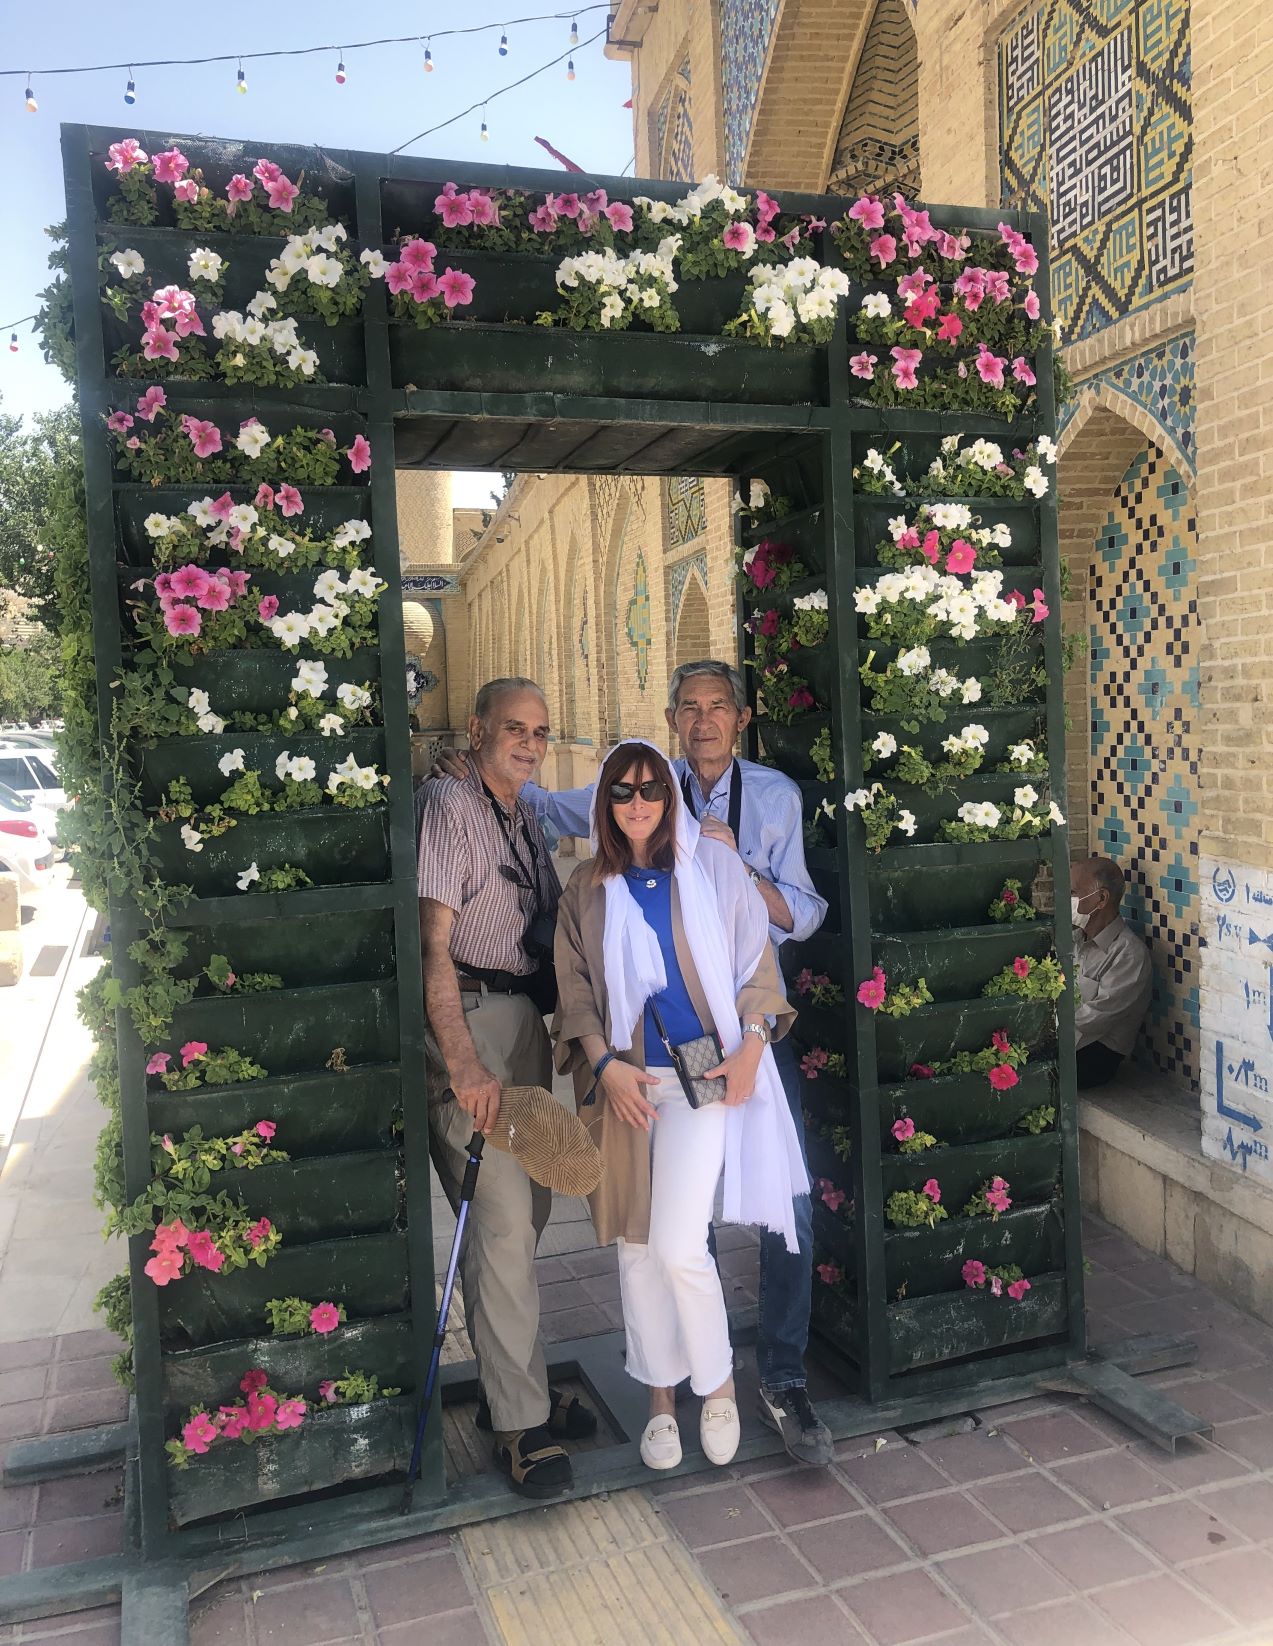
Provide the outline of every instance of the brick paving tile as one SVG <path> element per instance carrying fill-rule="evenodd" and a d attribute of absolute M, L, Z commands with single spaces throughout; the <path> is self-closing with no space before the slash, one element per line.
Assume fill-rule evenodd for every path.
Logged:
<path fill-rule="evenodd" d="M 1097 1608 L 1127 1631 L 1142 1646 L 1194 1646 L 1195 1642 L 1226 1631 L 1230 1626 L 1227 1619 L 1211 1605 L 1194 1594 L 1172 1574 L 1162 1573 L 1126 1584 L 1097 1591 L 1091 1598 Z"/>
<path fill-rule="evenodd" d="M 423 1534 L 397 1542 L 373 1547 L 357 1552 L 350 1557 L 353 1567 L 364 1572 L 376 1566 L 419 1555 L 441 1552 L 455 1547 L 455 1535 L 447 1532 L 437 1532 L 429 1534 Z"/>
<path fill-rule="evenodd" d="M 1190 1582 L 1203 1590 L 1220 1605 L 1246 1625 L 1273 1624 L 1273 1564 L 1268 1551 L 1248 1548 L 1223 1552 L 1210 1559 L 1190 1565 L 1186 1574 Z"/>
<path fill-rule="evenodd" d="M 1201 1495 L 1197 1500 L 1254 1541 L 1273 1540 L 1273 1480 L 1249 1479 Z"/>
<path fill-rule="evenodd" d="M 1019 1453 L 1000 1435 L 991 1435 L 984 1429 L 921 1443 L 921 1454 L 960 1485 L 1022 1470 L 1026 1465 Z"/>
<path fill-rule="evenodd" d="M 194 1602 L 190 1609 L 190 1646 L 247 1646 L 249 1638 L 245 1608 L 240 1585 L 232 1583 L 218 1586 Z"/>
<path fill-rule="evenodd" d="M 1205 1500 L 1179 1499 L 1119 1515 L 1119 1523 L 1171 1566 L 1214 1553 L 1226 1544 L 1231 1546 L 1245 1541 L 1241 1536 L 1221 1521 L 1216 1513 L 1208 1509 Z"/>
<path fill-rule="evenodd" d="M 1148 1292 L 1134 1284 L 1136 1271 L 1129 1277 L 1111 1270 L 1103 1270 L 1090 1275 L 1085 1285 L 1085 1300 L 1094 1308 L 1117 1311 L 1126 1305 L 1145 1301 Z"/>
<path fill-rule="evenodd" d="M 0 1406 L 0 1440 L 5 1442 L 31 1437 L 41 1432 L 44 1410 L 43 1400 L 25 1400 Z"/>
<path fill-rule="evenodd" d="M 567 1308 L 543 1317 L 541 1328 L 544 1341 L 558 1343 L 603 1333 L 609 1329 L 608 1322 L 596 1304 Z"/>
<path fill-rule="evenodd" d="M 878 1451 L 889 1449 L 897 1451 L 908 1445 L 896 1432 L 890 1430 L 849 1437 L 835 1443 L 834 1451 L 837 1462 L 851 1458 L 877 1455 Z M 880 1441 L 885 1442 L 882 1447 L 876 1445 Z"/>
<path fill-rule="evenodd" d="M 721 1487 L 668 1500 L 659 1505 L 659 1513 L 672 1524 L 691 1549 L 701 1549 L 712 1545 L 769 1533 L 772 1529 L 768 1519 L 742 1482 L 731 1482 Z"/>
<path fill-rule="evenodd" d="M 71 1394 L 86 1390 L 116 1389 L 120 1386 L 112 1373 L 112 1356 L 91 1356 L 83 1359 L 57 1362 L 52 1369 L 52 1392 L 58 1394 Z"/>
<path fill-rule="evenodd" d="M 1013 1533 L 1031 1532 L 1085 1517 L 1089 1512 L 1087 1506 L 1069 1495 L 1038 1469 L 1026 1474 L 972 1486 L 969 1494 Z"/>
<path fill-rule="evenodd" d="M 580 1281 L 569 1277 L 555 1283 L 539 1285 L 539 1292 L 541 1315 L 546 1315 L 586 1305 L 588 1298 L 582 1294 Z"/>
<path fill-rule="evenodd" d="M 386 1627 L 472 1606 L 472 1597 L 457 1558 L 449 1554 L 425 1557 L 380 1567 L 363 1575 L 363 1581 L 377 1627 Z"/>
<path fill-rule="evenodd" d="M 1027 1548 L 1017 1545 L 1005 1545 L 997 1548 L 950 1556 L 939 1563 L 940 1572 L 964 1597 L 981 1618 L 991 1618 L 1038 1603 L 1065 1598 L 1073 1594 L 1070 1586 Z"/>
<path fill-rule="evenodd" d="M 1130 1646 L 1130 1636 L 1082 1601 L 1070 1599 L 1035 1609 L 1003 1616 L 997 1620 L 997 1626 L 1014 1646 Z"/>
<path fill-rule="evenodd" d="M 536 1260 L 535 1267 L 536 1278 L 540 1286 L 572 1279 L 572 1272 L 564 1259 L 556 1257 L 544 1257 Z"/>
<path fill-rule="evenodd" d="M 259 1593 L 272 1591 L 320 1577 L 329 1578 L 348 1575 L 355 1567 L 351 1557 L 333 1557 L 329 1559 L 282 1566 L 270 1571 L 252 1574 L 250 1589 Z"/>
<path fill-rule="evenodd" d="M 572 1275 L 579 1277 L 617 1271 L 617 1254 L 614 1248 L 607 1247 L 585 1250 L 567 1255 L 564 1260 L 567 1268 Z"/>
<path fill-rule="evenodd" d="M 1217 1425 L 1214 1432 L 1215 1443 L 1223 1449 L 1249 1462 L 1259 1469 L 1273 1468 L 1273 1414 L 1265 1414 L 1258 1417 Z"/>
<path fill-rule="evenodd" d="M 45 1401 L 44 1433 L 58 1433 L 69 1430 L 123 1421 L 127 1414 L 127 1394 L 117 1383 L 108 1388 L 81 1392 L 71 1395 L 51 1397 Z"/>
<path fill-rule="evenodd" d="M 1045 1464 L 1075 1458 L 1108 1449 L 1110 1441 L 1074 1411 L 1060 1411 L 1049 1415 L 1014 1421 L 1004 1425 L 1003 1432 L 1035 1462 Z"/>
<path fill-rule="evenodd" d="M 833 1584 L 852 1578 L 864 1576 L 895 1566 L 914 1563 L 914 1556 L 887 1530 L 865 1512 L 801 1529 L 793 1538 L 803 1558 L 813 1565 L 824 1583 Z"/>
<path fill-rule="evenodd" d="M 756 1496 L 778 1523 L 784 1528 L 848 1514 L 859 1506 L 858 1501 L 830 1471 L 804 1468 L 756 1481 L 752 1488 Z"/>
<path fill-rule="evenodd" d="M 253 1605 L 252 1616 L 260 1646 L 319 1646 L 358 1637 L 360 1630 L 358 1614 L 350 1584 L 345 1578 L 322 1579 L 275 1590 L 261 1596 Z"/>
<path fill-rule="evenodd" d="M 0 1533 L 0 1577 L 17 1574 L 23 1569 L 26 1541 L 25 1530 Z"/>
<path fill-rule="evenodd" d="M 22 1625 L 22 1642 L 48 1641 L 50 1646 L 61 1646 L 62 1641 L 71 1646 L 79 1646 L 85 1630 L 101 1631 L 93 1638 L 118 1641 L 120 1626 L 120 1608 L 116 1606 L 105 1606 L 50 1618 L 30 1621 Z"/>
<path fill-rule="evenodd" d="M 950 1483 L 922 1455 L 918 1449 L 908 1446 L 904 1450 L 888 1447 L 881 1451 L 861 1458 L 845 1460 L 839 1470 L 863 1496 L 873 1503 L 881 1504 L 922 1493 L 944 1489 Z"/>
<path fill-rule="evenodd" d="M 596 1303 L 617 1302 L 621 1295 L 621 1284 L 617 1272 L 584 1277 L 574 1282 L 577 1297 L 580 1292 L 588 1299 Z"/>
<path fill-rule="evenodd" d="M 853 1616 L 883 1646 L 902 1646 L 906 1643 L 963 1627 L 969 1621 L 961 1609 L 926 1572 L 918 1569 L 881 1578 L 872 1578 L 841 1591 L 841 1600 Z"/>
<path fill-rule="evenodd" d="M 35 1486 L 13 1486 L 0 1489 L 0 1533 L 27 1526 L 34 1517 L 36 1498 Z"/>
<path fill-rule="evenodd" d="M 92 1356 L 118 1354 L 124 1346 L 122 1340 L 108 1330 L 98 1328 L 60 1335 L 55 1340 L 55 1358 L 61 1361 L 76 1360 Z"/>
<path fill-rule="evenodd" d="M 1063 1530 L 1044 1533 L 1031 1539 L 1028 1547 L 1041 1556 L 1077 1589 L 1087 1591 L 1157 1570 L 1153 1561 L 1142 1551 L 1112 1522 L 1101 1520 Z"/>
<path fill-rule="evenodd" d="M 1167 1481 L 1173 1490 L 1182 1491 L 1248 1478 L 1256 1471 L 1256 1466 L 1245 1458 L 1207 1441 L 1184 1441 L 1175 1455 L 1169 1455 L 1146 1441 L 1136 1441 L 1128 1449 L 1131 1454 L 1140 1458 Z"/>
<path fill-rule="evenodd" d="M 1226 1372 L 1257 1366 L 1267 1360 L 1264 1345 L 1242 1332 L 1226 1329 L 1222 1326 L 1195 1327 L 1199 1337 L 1198 1351 L 1194 1364 L 1199 1372 Z"/>
<path fill-rule="evenodd" d="M 735 1606 L 773 1598 L 789 1592 L 806 1590 L 813 1586 L 809 1570 L 777 1536 L 773 1535 L 701 1553 L 696 1557 L 701 1568 L 726 1601 Z"/>
<path fill-rule="evenodd" d="M 1220 1380 L 1228 1388 L 1264 1412 L 1273 1411 L 1273 1374 L 1266 1368 L 1250 1368 L 1222 1374 Z"/>
<path fill-rule="evenodd" d="M 0 1371 L 49 1363 L 53 1357 L 55 1340 L 50 1337 L 12 1342 L 0 1342 Z"/>
<path fill-rule="evenodd" d="M 1054 1473 L 1058 1480 L 1087 1499 L 1096 1509 L 1115 1508 L 1169 1494 L 1171 1489 L 1163 1479 L 1128 1454 L 1112 1452 L 1090 1458 L 1054 1465 Z"/>
<path fill-rule="evenodd" d="M 62 1520 L 35 1527 L 31 1533 L 30 1566 L 34 1569 L 70 1561 L 94 1558 L 121 1552 L 123 1540 L 123 1517 L 121 1511 L 77 1519 Z"/>
<path fill-rule="evenodd" d="M 16 1401 L 41 1400 L 45 1394 L 50 1375 L 49 1366 L 42 1364 L 0 1372 L 0 1404 L 5 1405 Z"/>
<path fill-rule="evenodd" d="M 925 1557 L 999 1539 L 1003 1534 L 998 1525 L 969 1498 L 960 1492 L 953 1492 L 888 1506 L 882 1513 Z"/>
<path fill-rule="evenodd" d="M 65 1519 L 102 1514 L 119 1506 L 122 1501 L 122 1470 L 115 1469 L 87 1475 L 73 1476 L 41 1483 L 34 1518 L 40 1524 Z"/>
<path fill-rule="evenodd" d="M 1258 1415 L 1260 1410 L 1253 1402 L 1236 1392 L 1223 1378 L 1214 1375 L 1182 1383 L 1171 1388 L 1170 1397 L 1191 1412 L 1208 1422 L 1217 1424 Z"/>
<path fill-rule="evenodd" d="M 487 1646 L 490 1639 L 476 1611 L 471 1609 L 452 1612 L 429 1620 L 427 1635 L 427 1646 Z M 378 1630 L 378 1640 L 389 1646 L 422 1646 L 422 1638 L 418 1623 L 413 1622 Z"/>
<path fill-rule="evenodd" d="M 772 1607 L 742 1614 L 740 1621 L 757 1646 L 827 1646 L 862 1646 L 863 1636 L 831 1596 L 819 1596 L 782 1602 Z"/>

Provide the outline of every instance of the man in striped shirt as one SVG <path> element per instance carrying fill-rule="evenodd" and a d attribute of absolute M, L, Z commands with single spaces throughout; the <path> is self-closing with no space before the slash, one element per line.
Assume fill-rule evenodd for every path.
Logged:
<path fill-rule="evenodd" d="M 519 796 L 522 785 L 536 776 L 548 742 L 548 712 L 540 687 L 524 678 L 492 680 L 480 690 L 469 726 L 470 762 L 463 778 L 429 778 L 417 797 L 419 907 L 427 1015 L 431 1144 L 435 1167 L 453 1205 L 457 1205 L 471 1133 L 493 1130 L 504 1085 L 552 1086 L 551 1049 L 542 1014 L 552 1002 L 551 920 L 561 892 L 539 821 Z M 495 1457 L 516 1491 L 533 1498 L 557 1496 L 571 1486 L 571 1462 L 557 1441 L 595 1433 L 596 1419 L 577 1399 L 549 1389 L 540 1328 L 534 1254 L 551 1209 L 551 1192 L 532 1181 L 511 1154 L 491 1150 L 483 1156 L 460 1263 L 467 1322 L 484 1394 L 477 1422 L 496 1431 Z"/>

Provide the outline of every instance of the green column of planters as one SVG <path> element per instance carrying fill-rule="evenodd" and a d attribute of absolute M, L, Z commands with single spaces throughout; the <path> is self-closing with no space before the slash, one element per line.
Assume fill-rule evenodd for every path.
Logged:
<path fill-rule="evenodd" d="M 741 578 L 753 627 L 766 609 L 791 615 L 795 599 L 824 588 L 829 596 L 829 636 L 819 646 L 786 653 L 790 672 L 810 686 L 813 702 L 787 723 L 762 717 L 757 726 L 766 757 L 800 782 L 805 798 L 807 854 L 812 877 L 829 904 L 828 921 L 813 940 L 781 949 L 797 1022 L 814 1204 L 816 1330 L 851 1368 L 869 1398 L 1001 1375 L 1061 1359 L 1082 1347 L 1082 1293 L 1070 1001 L 982 995 L 992 977 L 1055 955 L 1070 969 L 1068 924 L 1051 916 L 1068 896 L 1065 828 L 1018 840 L 942 842 L 938 832 L 963 801 L 994 801 L 1007 817 L 1022 781 L 1064 803 L 1062 673 L 1054 488 L 1043 500 L 997 497 L 969 500 L 981 526 L 1003 522 L 1013 535 L 1002 555 L 1004 591 L 1044 589 L 1051 616 L 1038 626 L 1047 687 L 1002 701 L 953 706 L 944 721 L 906 729 L 900 716 L 875 713 L 857 670 L 873 651 L 877 668 L 889 648 L 866 637 L 853 592 L 881 576 L 876 549 L 890 519 L 943 495 L 870 496 L 853 487 L 869 448 L 887 452 L 903 480 L 923 477 L 942 437 L 959 431 L 1013 448 L 1053 428 L 1050 412 L 1029 426 L 889 411 L 866 418 L 842 403 L 848 376 L 834 356 L 831 360 L 832 428 L 821 485 L 791 462 L 758 471 L 772 495 L 761 517 L 742 521 L 742 549 L 775 543 L 774 562 L 802 573 L 776 595 Z M 884 731 L 939 763 L 942 740 L 971 722 L 987 733 L 981 769 L 934 796 L 890 776 L 891 759 L 863 771 L 863 748 Z M 879 779 L 915 817 L 915 833 L 869 851 L 863 822 L 844 810 L 845 793 Z M 879 967 L 890 989 L 923 980 L 933 999 L 896 1018 L 858 1004 L 854 996 Z M 960 1056 L 991 1048 L 998 1033 L 1027 1057 L 995 1087 L 986 1071 L 942 1072 Z M 932 642 L 932 663 L 980 675 L 994 664 L 994 642 Z M 913 1228 L 889 1218 L 894 1194 L 924 1197 L 926 1185 L 938 1188 L 946 1217 Z M 1048 771 L 1028 776 L 994 771 L 1022 739 L 1047 740 Z M 1034 919 L 996 922 L 989 911 L 1009 879 L 1039 905 Z M 1012 1205 L 997 1215 L 964 1215 L 964 1207 L 998 1176 Z M 1019 1271 L 1030 1287 L 1011 1298 L 1005 1288 Z M 773 679 L 770 694 L 786 694 L 789 680 Z M 1007 1271 L 995 1296 L 994 1270 Z"/>
<path fill-rule="evenodd" d="M 157 1550 L 172 1526 L 395 1471 L 409 1454 L 414 1382 L 433 1325 L 426 1172 L 406 1196 L 401 1149 L 418 1104 L 422 1005 L 417 956 L 408 733 L 398 681 L 402 669 L 391 443 L 369 390 L 384 332 L 369 318 L 328 329 L 316 321 L 303 328 L 322 356 L 330 387 L 250 389 L 161 377 L 169 415 L 213 420 L 230 440 L 251 415 L 275 431 L 329 428 L 340 447 L 374 430 L 370 478 L 342 463 L 338 485 L 303 484 L 306 526 L 329 531 L 343 519 L 367 519 L 373 530 L 362 561 L 389 583 L 375 645 L 325 657 L 328 703 L 341 684 L 371 684 L 371 720 L 331 736 L 250 719 L 286 711 L 298 658 L 317 654 L 268 646 L 205 651 L 172 660 L 160 691 L 170 717 L 139 725 L 117 753 L 139 823 L 153 822 L 174 781 L 187 783 L 196 808 L 213 804 L 234 779 L 220 763 L 235 752 L 271 786 L 280 752 L 314 759 L 318 782 L 346 754 L 389 775 L 388 803 L 347 810 L 325 803 L 242 816 L 191 852 L 176 821 L 159 821 L 111 900 L 112 964 L 125 991 L 147 982 L 126 949 L 148 925 L 157 887 L 191 887 L 166 913 L 174 998 L 143 1040 L 128 1009 L 116 1013 L 127 1199 L 153 1181 L 152 1137 L 235 1137 L 267 1119 L 286 1161 L 212 1173 L 206 1192 L 225 1191 L 283 1235 L 271 1260 L 222 1274 L 198 1267 L 158 1288 L 143 1271 L 152 1254 L 149 1233 L 131 1240 L 132 1321 L 141 1455 L 143 1540 Z M 93 624 L 104 746 L 110 751 L 112 681 L 156 674 L 162 660 L 136 645 L 129 604 L 154 594 L 133 586 L 155 573 L 145 517 L 228 491 L 234 504 L 252 504 L 257 486 L 219 479 L 139 487 L 112 460 L 103 419 L 114 408 L 130 411 L 145 385 L 108 374 L 119 322 L 99 305 L 98 245 L 137 245 L 157 277 L 179 282 L 191 250 L 207 245 L 229 258 L 241 307 L 282 240 L 177 228 L 161 206 L 159 224 L 139 228 L 108 221 L 114 183 L 103 162 L 122 133 L 72 128 L 64 136 L 79 381 L 85 444 Z M 244 1445 L 222 1440 L 178 1470 L 164 1462 L 164 1442 L 178 1436 L 191 1408 L 243 1404 L 242 1378 L 253 1369 L 309 1406 L 300 1425 Z M 284 173 L 303 175 L 357 243 L 379 240 L 375 189 L 358 191 L 337 156 L 318 182 L 312 151 L 275 151 Z M 172 1090 L 144 1065 L 162 1050 L 176 1072 L 189 1045 L 234 1049 L 266 1076 Z M 267 1304 L 287 1297 L 337 1305 L 347 1322 L 330 1333 L 271 1334 Z M 183 144 L 192 172 L 218 195 L 234 173 L 251 172 L 257 152 Z M 325 1408 L 320 1386 L 356 1370 L 400 1396 Z M 237 876 L 254 861 L 262 873 L 286 864 L 306 875 L 311 889 L 266 893 L 238 890 Z M 302 608 L 322 564 L 301 575 L 255 572 L 252 587 Z M 207 693 L 221 729 L 164 731 L 190 691 Z M 436 1447 L 424 1470 L 431 1490 L 442 1488 Z M 141 133 L 151 156 L 172 139 Z M 424 1319 L 413 1321 L 412 1297 L 424 1298 Z"/>

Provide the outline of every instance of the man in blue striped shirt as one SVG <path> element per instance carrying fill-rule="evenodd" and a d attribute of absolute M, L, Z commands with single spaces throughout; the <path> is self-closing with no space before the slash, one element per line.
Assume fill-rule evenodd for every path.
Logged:
<path fill-rule="evenodd" d="M 735 757 L 733 748 L 752 717 L 740 674 L 723 661 L 705 660 L 680 665 L 671 679 L 666 717 L 685 754 L 672 763 L 689 807 L 706 833 L 738 850 L 769 913 L 773 945 L 810 938 L 824 920 L 828 905 L 815 891 L 804 859 L 802 793 L 792 780 L 777 770 Z M 811 1301 L 812 1242 L 810 1202 L 803 1196 L 796 1202 L 800 1255 L 788 1254 L 781 1236 L 766 1233 L 761 1240 L 757 1351 L 762 1417 L 782 1434 L 788 1452 L 799 1461 L 822 1466 L 832 1461 L 832 1438 L 807 1397 L 804 1363 Z M 591 788 L 553 793 L 527 782 L 520 797 L 560 835 L 587 837 Z M 798 1066 L 788 1037 L 772 1047 L 803 1150 L 803 1127 Z"/>

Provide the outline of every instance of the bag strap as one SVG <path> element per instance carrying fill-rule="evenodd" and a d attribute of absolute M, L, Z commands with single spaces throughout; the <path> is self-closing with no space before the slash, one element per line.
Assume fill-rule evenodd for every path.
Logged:
<path fill-rule="evenodd" d="M 691 1108 L 697 1109 L 700 1104 L 678 1048 L 671 1042 L 653 996 L 646 1001 L 654 1021 L 656 1029 L 669 1057 L 685 1096 Z"/>

